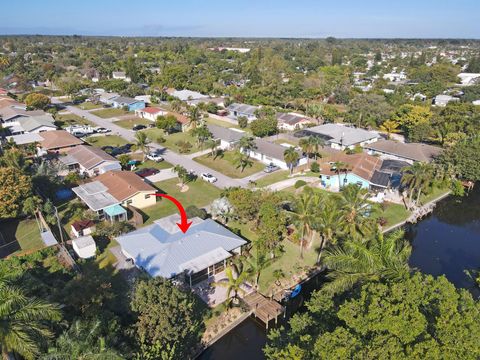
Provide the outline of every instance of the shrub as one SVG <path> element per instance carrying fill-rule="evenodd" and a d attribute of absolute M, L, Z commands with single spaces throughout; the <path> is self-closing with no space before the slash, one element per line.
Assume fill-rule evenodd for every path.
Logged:
<path fill-rule="evenodd" d="M 179 148 L 179 152 L 182 153 L 188 153 L 191 149 L 193 147 L 191 143 L 189 142 L 180 140 L 175 143 Z"/>
<path fill-rule="evenodd" d="M 451 187 L 452 195 L 457 196 L 464 196 L 465 192 L 464 186 L 463 185 L 461 181 L 457 180 L 453 180 L 451 183 Z"/>
<path fill-rule="evenodd" d="M 241 129 L 242 127 L 242 129 L 247 127 L 248 123 L 248 119 L 244 116 L 239 116 L 237 122 L 238 120 L 238 124 Z"/>
<path fill-rule="evenodd" d="M 320 167 L 318 163 L 317 162 L 313 162 L 315 163 L 312 163 L 310 168 L 312 172 L 317 173 L 321 172 L 320 171 Z"/>
<path fill-rule="evenodd" d="M 294 188 L 297 189 L 306 185 L 307 184 L 306 181 L 302 180 L 297 180 L 295 184 L 294 183 Z"/>
<path fill-rule="evenodd" d="M 205 209 L 201 208 L 198 208 L 198 207 L 194 205 L 189 205 L 185 210 L 188 218 L 198 217 L 204 220 L 208 217 L 208 215 Z"/>
<path fill-rule="evenodd" d="M 162 144 L 166 142 L 166 139 L 162 136 L 158 136 L 156 140 L 157 143 Z"/>

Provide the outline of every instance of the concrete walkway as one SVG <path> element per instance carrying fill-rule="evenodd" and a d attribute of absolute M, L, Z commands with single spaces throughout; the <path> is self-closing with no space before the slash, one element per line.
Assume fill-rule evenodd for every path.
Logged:
<path fill-rule="evenodd" d="M 294 185 L 298 180 L 302 180 L 308 183 L 312 183 L 320 181 L 319 180 L 319 178 L 315 177 L 304 177 L 300 176 L 298 177 L 290 178 L 270 185 L 266 187 L 268 189 L 272 191 L 278 191 L 294 186 Z"/>

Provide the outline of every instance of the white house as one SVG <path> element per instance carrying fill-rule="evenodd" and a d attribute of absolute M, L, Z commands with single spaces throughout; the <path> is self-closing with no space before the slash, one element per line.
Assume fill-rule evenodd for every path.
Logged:
<path fill-rule="evenodd" d="M 247 135 L 244 131 L 236 129 L 232 129 L 212 124 L 208 124 L 207 127 L 210 132 L 211 132 L 213 140 L 215 140 L 218 142 L 221 149 L 228 150 L 233 148 L 237 145 L 241 138 Z"/>
<path fill-rule="evenodd" d="M 391 82 L 397 82 L 402 81 L 407 79 L 406 73 L 402 70 L 401 72 L 397 73 L 398 72 L 394 72 L 388 73 L 383 75 L 383 79 L 387 80 Z"/>
<path fill-rule="evenodd" d="M 168 114 L 168 112 L 160 108 L 156 107 L 145 107 L 147 108 L 139 109 L 135 110 L 135 115 L 141 118 L 143 118 L 152 121 L 156 121 L 157 117 L 160 116 L 164 116 Z"/>
<path fill-rule="evenodd" d="M 461 85 L 468 86 L 476 84 L 480 84 L 480 73 L 461 73 L 457 75 L 460 79 L 460 81 Z"/>
<path fill-rule="evenodd" d="M 297 113 L 282 113 L 278 112 L 276 116 L 278 123 L 277 127 L 281 130 L 292 131 L 301 129 L 308 125 L 313 124 L 317 122 L 316 120 Z"/>
<path fill-rule="evenodd" d="M 459 100 L 460 99 L 449 95 L 441 94 L 436 96 L 435 97 L 432 101 L 432 104 L 435 106 L 445 107 L 449 102 L 458 102 Z"/>
<path fill-rule="evenodd" d="M 334 149 L 342 150 L 349 149 L 353 149 L 357 146 L 364 147 L 368 144 L 375 142 L 379 139 L 379 135 L 376 133 L 368 131 L 363 129 L 346 126 L 345 125 L 330 123 L 332 124 L 326 124 L 304 129 L 297 133 L 296 136 L 317 136 L 321 138 Z"/>
<path fill-rule="evenodd" d="M 131 82 L 131 78 L 127 76 L 125 72 L 121 71 L 117 71 L 112 73 L 112 78 L 114 79 L 118 79 L 122 80 L 126 82 Z"/>
<path fill-rule="evenodd" d="M 91 235 L 86 235 L 88 236 L 83 236 L 72 240 L 72 246 L 75 252 L 80 258 L 85 259 L 91 258 L 95 256 L 96 254 L 96 245 L 95 241 Z"/>
<path fill-rule="evenodd" d="M 248 121 L 249 122 L 250 122 L 257 119 L 256 112 L 256 110 L 260 108 L 259 107 L 246 104 L 236 103 L 231 103 L 227 108 L 228 111 L 230 115 L 233 119 L 238 120 L 239 117 L 246 117 Z"/>
<path fill-rule="evenodd" d="M 287 147 L 274 143 L 272 143 L 262 139 L 255 139 L 255 148 L 249 152 L 250 157 L 259 161 L 266 165 L 273 164 L 284 170 L 288 170 L 289 166 L 284 159 L 284 153 Z M 299 159 L 295 166 L 303 165 L 307 163 L 307 158 L 303 156 L 301 152 L 297 151 L 299 155 Z"/>

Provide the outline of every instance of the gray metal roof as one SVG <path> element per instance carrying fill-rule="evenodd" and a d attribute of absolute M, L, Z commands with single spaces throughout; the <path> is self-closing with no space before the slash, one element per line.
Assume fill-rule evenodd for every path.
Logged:
<path fill-rule="evenodd" d="M 284 153 L 287 148 L 279 144 L 269 142 L 265 140 L 261 139 L 255 139 L 256 148 L 254 152 L 262 154 L 271 158 L 278 159 L 276 160 L 284 161 Z M 297 152 L 302 159 L 302 155 L 303 156 L 301 152 L 297 150 Z"/>
<path fill-rule="evenodd" d="M 404 143 L 398 142 L 391 140 L 381 140 L 365 146 L 365 148 L 384 153 L 411 160 L 425 162 L 431 162 L 442 153 L 442 148 L 422 143 Z"/>
<path fill-rule="evenodd" d="M 208 124 L 207 127 L 212 134 L 214 139 L 219 139 L 232 143 L 239 141 L 242 137 L 248 135 L 248 134 L 242 131 L 237 131 L 224 127 L 216 125 L 210 124 Z"/>
<path fill-rule="evenodd" d="M 194 222 L 186 233 L 182 233 L 175 224 L 180 221 L 179 215 L 175 214 L 158 220 L 153 224 L 121 236 L 117 237 L 117 240 L 125 252 L 134 258 L 136 265 L 144 269 L 152 276 L 159 276 L 170 278 L 183 272 L 194 273 L 230 256 L 229 252 L 243 245 L 247 242 L 211 219 L 203 220 L 197 218 L 189 219 Z"/>
<path fill-rule="evenodd" d="M 50 127 L 54 129 L 58 128 L 54 125 L 54 120 L 52 116 L 48 114 L 45 115 L 33 116 L 23 119 L 20 122 L 20 126 L 25 130 L 23 131 L 29 132 L 34 130 L 43 126 Z"/>
<path fill-rule="evenodd" d="M 249 105 L 245 104 L 237 103 L 232 103 L 226 108 L 231 112 L 238 112 L 238 113 L 252 116 L 255 115 L 255 111 L 259 108 L 256 106 Z"/>
<path fill-rule="evenodd" d="M 200 99 L 204 99 L 210 97 L 207 95 L 205 95 L 198 92 L 184 89 L 185 90 L 177 90 L 173 91 L 171 95 L 181 100 L 182 101 L 193 100 Z"/>
<path fill-rule="evenodd" d="M 302 130 L 308 133 L 321 136 L 326 138 L 332 143 L 340 144 L 344 146 L 349 146 L 361 143 L 362 142 L 377 138 L 380 136 L 377 134 L 363 129 L 350 127 L 337 124 L 324 124 L 317 126 Z"/>
<path fill-rule="evenodd" d="M 89 208 L 94 211 L 97 211 L 113 205 L 121 203 L 108 192 L 108 188 L 99 181 L 93 181 L 71 189 L 82 201 L 86 203 Z"/>
<path fill-rule="evenodd" d="M 119 96 L 115 98 L 112 100 L 116 103 L 120 104 L 124 104 L 128 105 L 139 102 L 143 102 L 143 100 L 137 100 L 133 98 L 127 97 Z"/>

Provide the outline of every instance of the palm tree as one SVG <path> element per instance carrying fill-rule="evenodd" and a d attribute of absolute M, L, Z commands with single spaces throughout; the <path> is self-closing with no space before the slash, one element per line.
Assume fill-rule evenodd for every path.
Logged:
<path fill-rule="evenodd" d="M 284 152 L 284 159 L 285 161 L 288 165 L 290 170 L 290 174 L 294 173 L 293 172 L 293 169 L 295 165 L 298 161 L 300 157 L 300 156 L 297 151 L 294 147 L 288 147 Z"/>
<path fill-rule="evenodd" d="M 135 140 L 136 140 L 135 144 L 137 148 L 137 149 L 141 150 L 143 154 L 143 161 L 145 161 L 147 152 L 149 151 L 149 145 L 151 141 L 150 141 L 145 133 L 141 131 L 137 131 L 135 135 Z"/>
<path fill-rule="evenodd" d="M 243 136 L 239 141 L 237 145 L 237 148 L 243 152 L 247 154 L 251 153 L 249 152 L 255 149 L 256 147 L 254 138 L 250 136 Z"/>
<path fill-rule="evenodd" d="M 350 184 L 343 188 L 341 193 L 340 202 L 342 213 L 342 220 L 345 225 L 345 232 L 349 234 L 353 239 L 360 235 L 366 235 L 370 229 L 369 223 L 371 220 L 369 216 L 371 211 L 371 207 L 367 200 L 368 190 L 360 187 L 358 185 Z"/>
<path fill-rule="evenodd" d="M 342 187 L 341 184 L 341 180 L 340 175 L 344 170 L 347 166 L 347 164 L 341 161 L 335 161 L 332 165 L 332 169 L 333 169 L 338 178 L 339 190 L 340 191 Z"/>
<path fill-rule="evenodd" d="M 307 238 L 313 238 L 312 226 L 315 221 L 315 210 L 316 210 L 313 206 L 315 196 L 318 196 L 318 194 L 314 194 L 310 187 L 306 187 L 303 191 L 301 195 L 295 202 L 293 207 L 293 211 L 289 211 L 296 229 L 300 232 L 300 258 L 303 258 L 304 244 L 307 240 Z"/>
<path fill-rule="evenodd" d="M 175 112 L 179 112 L 182 108 L 183 107 L 183 103 L 180 100 L 176 99 L 170 102 L 171 109 Z"/>
<path fill-rule="evenodd" d="M 211 138 L 212 138 L 212 134 L 206 126 L 195 127 L 191 132 L 191 134 L 197 138 L 197 142 L 201 149 L 203 150 L 203 146 L 206 141 Z"/>
<path fill-rule="evenodd" d="M 190 128 L 194 129 L 200 124 L 202 117 L 202 116 L 201 112 L 199 108 L 195 106 L 190 106 L 188 110 L 190 110 L 188 112 L 189 124 Z"/>
<path fill-rule="evenodd" d="M 398 231 L 388 236 L 384 237 L 382 233 L 378 232 L 365 241 L 348 240 L 341 245 L 329 251 L 325 254 L 324 261 L 330 270 L 328 277 L 331 281 L 324 286 L 324 289 L 333 293 L 339 293 L 361 284 L 367 281 L 373 281 L 383 279 L 399 279 L 409 274 L 410 270 L 408 263 L 411 252 L 411 246 L 405 241 L 403 232 Z"/>
<path fill-rule="evenodd" d="M 417 204 L 418 204 L 422 190 L 429 184 L 432 179 L 433 175 L 433 167 L 429 164 L 419 162 L 415 162 L 413 165 L 406 167 L 402 170 L 402 176 L 401 183 L 409 188 L 409 204 L 413 203 L 412 202 L 414 192 L 417 191 Z"/>
<path fill-rule="evenodd" d="M 243 172 L 247 166 L 249 167 L 253 166 L 253 161 L 251 160 L 249 155 L 244 153 L 240 151 L 236 151 L 234 154 L 234 158 L 233 161 L 236 166 L 237 169 L 241 167 L 241 172 Z"/>
<path fill-rule="evenodd" d="M 6 56 L 0 56 L 0 68 L 5 68 L 10 65 L 10 61 L 8 57 Z"/>
<path fill-rule="evenodd" d="M 310 158 L 311 153 L 312 155 L 312 144 L 310 141 L 311 136 L 307 138 L 304 138 L 300 139 L 299 144 L 300 147 L 303 153 L 307 155 L 307 164 L 309 164 Z"/>
<path fill-rule="evenodd" d="M 231 264 L 226 268 L 225 273 L 227 277 L 227 281 L 221 281 L 211 284 L 216 287 L 220 286 L 227 288 L 227 301 L 226 299 L 227 307 L 231 305 L 233 301 L 238 301 L 239 297 L 239 293 L 245 293 L 245 290 L 242 289 L 242 285 L 248 276 L 247 272 L 243 271 L 242 266 L 238 266 L 234 264 Z"/>
<path fill-rule="evenodd" d="M 183 188 L 186 182 L 188 181 L 189 177 L 189 173 L 186 169 L 186 168 L 181 165 L 178 164 L 173 167 L 173 172 L 175 172 L 181 182 L 181 187 Z"/>
<path fill-rule="evenodd" d="M 390 135 L 395 133 L 399 133 L 401 131 L 398 129 L 399 125 L 396 121 L 390 120 L 386 120 L 380 127 L 380 129 L 386 133 L 387 133 L 387 139 L 390 139 Z"/>
<path fill-rule="evenodd" d="M 210 139 L 207 140 L 205 144 L 206 144 L 207 148 L 209 148 L 211 151 L 211 155 L 215 160 L 215 153 L 218 146 L 218 142 L 215 140 L 210 138 Z"/>
<path fill-rule="evenodd" d="M 268 267 L 272 263 L 274 259 L 272 258 L 268 258 L 265 252 L 259 250 L 258 245 L 254 244 L 253 247 L 254 250 L 253 255 L 251 252 L 249 257 L 245 258 L 245 263 L 247 266 L 247 275 L 253 279 L 254 284 L 255 288 L 259 288 L 258 287 L 260 276 L 264 269 Z"/>
<path fill-rule="evenodd" d="M 49 321 L 58 321 L 62 318 L 60 312 L 57 306 L 35 298 L 28 298 L 21 289 L 8 283 L 6 276 L 0 276 L 0 346 L 3 359 L 8 359 L 8 353 L 17 353 L 26 359 L 35 359 L 39 353 L 39 345 L 52 336 L 47 323 Z"/>
<path fill-rule="evenodd" d="M 314 229 L 320 234 L 321 243 L 317 251 L 317 263 L 319 263 L 321 259 L 322 253 L 327 244 L 335 244 L 338 236 L 341 235 L 344 229 L 344 223 L 342 217 L 342 213 L 337 200 L 329 196 L 324 199 L 321 205 L 317 207 L 316 219 L 313 225 Z"/>
<path fill-rule="evenodd" d="M 307 116 L 309 116 L 314 118 L 317 120 L 317 124 L 321 123 L 320 122 L 321 117 L 322 118 L 324 113 L 324 109 L 322 104 L 318 103 L 319 104 L 311 104 L 307 106 L 306 111 Z"/>
<path fill-rule="evenodd" d="M 58 337 L 54 348 L 49 349 L 48 355 L 43 356 L 41 360 L 67 360 L 71 359 L 96 360 L 111 360 L 124 359 L 116 351 L 109 349 L 105 339 L 101 334 L 101 321 L 95 320 L 90 322 L 77 320 L 71 326 L 68 330 Z"/>
<path fill-rule="evenodd" d="M 324 140 L 317 136 L 310 136 L 308 139 L 309 142 L 311 147 L 312 152 L 314 156 L 314 159 L 317 160 L 317 156 L 319 155 L 320 151 L 320 147 L 323 147 L 324 145 Z"/>

